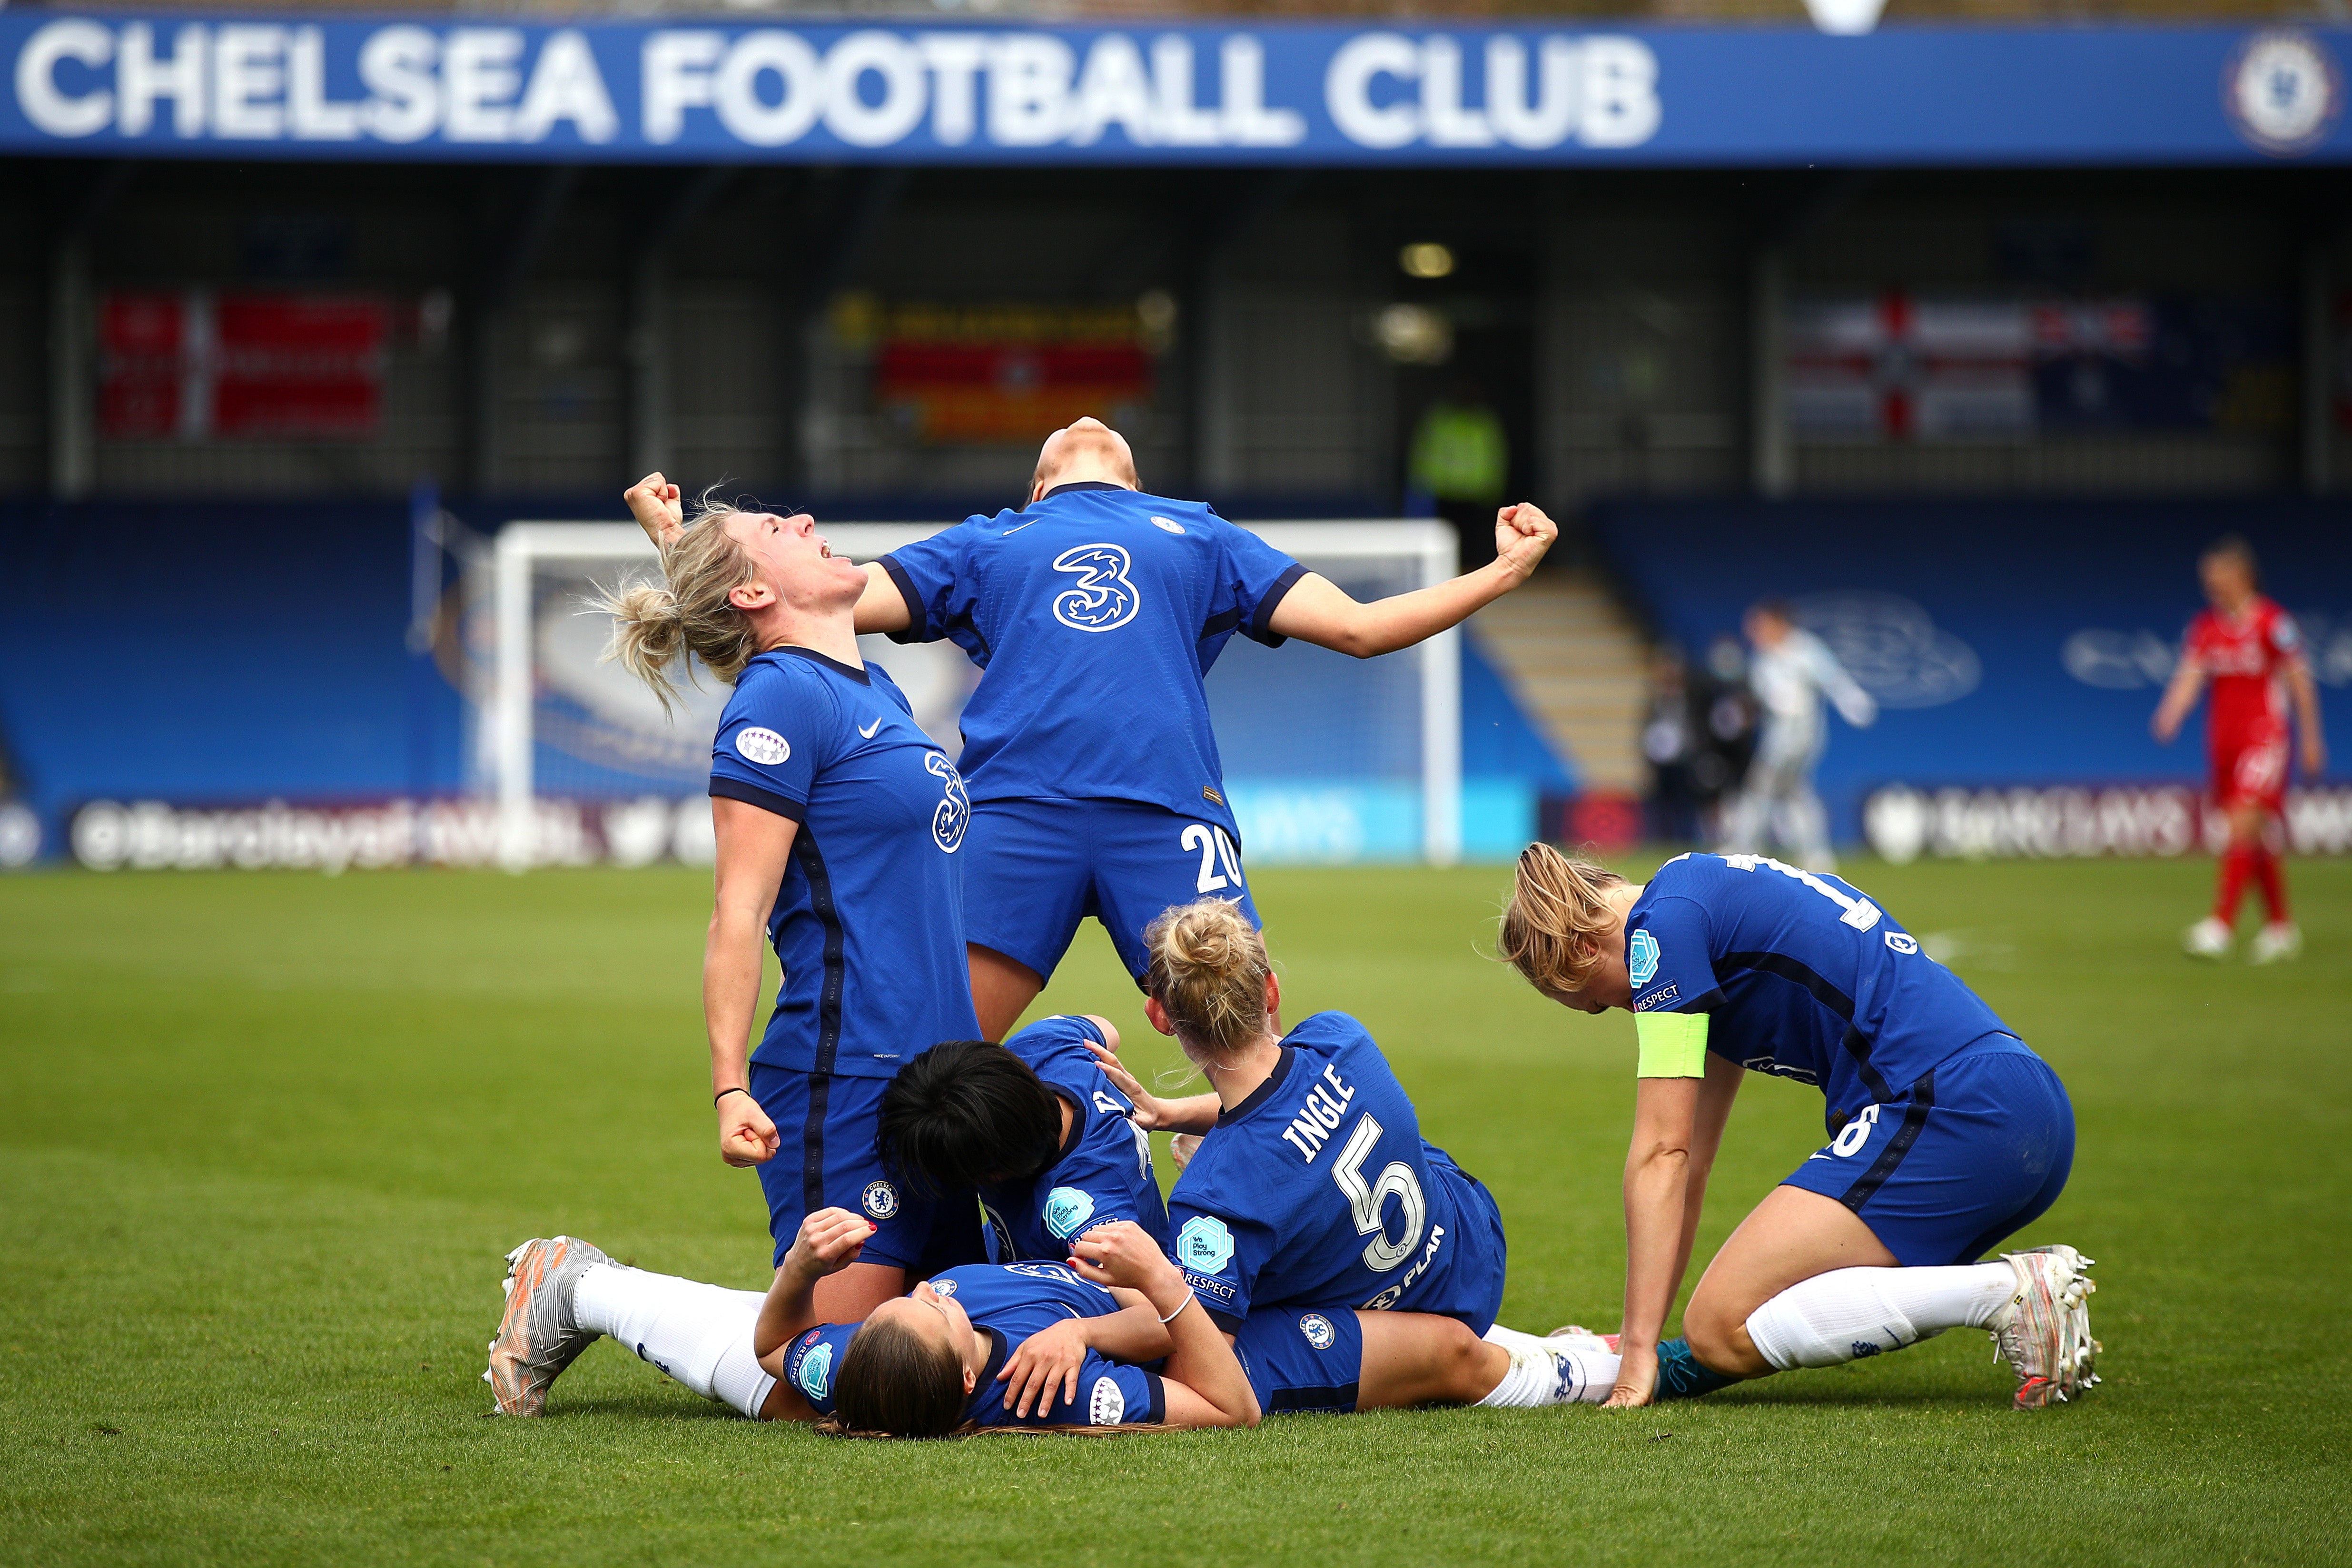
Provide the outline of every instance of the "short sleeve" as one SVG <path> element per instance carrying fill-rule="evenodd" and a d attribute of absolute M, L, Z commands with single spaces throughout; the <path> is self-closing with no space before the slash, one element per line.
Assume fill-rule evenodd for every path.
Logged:
<path fill-rule="evenodd" d="M 974 518 L 881 557 L 879 563 L 904 598 L 909 615 L 908 627 L 887 634 L 901 643 L 936 642 L 964 629 L 977 637 L 972 617 L 978 591 L 970 569 L 971 551 L 979 534 Z"/>
<path fill-rule="evenodd" d="M 1188 1283 L 1209 1313 L 1226 1333 L 1237 1333 L 1250 1308 L 1255 1278 L 1273 1254 L 1275 1238 L 1265 1226 L 1214 1214 L 1180 1199 L 1171 1205 L 1171 1252 Z"/>
<path fill-rule="evenodd" d="M 858 1324 L 821 1324 L 797 1335 L 786 1355 L 783 1380 L 801 1395 L 819 1416 L 834 1414 L 834 1380 L 851 1338 L 857 1333 Z"/>
<path fill-rule="evenodd" d="M 714 742 L 709 795 L 746 801 L 797 821 L 803 821 L 817 769 L 830 754 L 840 716 L 833 697 L 819 680 L 790 665 L 761 667 L 730 705 Z"/>
<path fill-rule="evenodd" d="M 1705 908 L 1693 899 L 1671 894 L 1653 900 L 1636 912 L 1628 927 L 1625 955 L 1635 1014 L 1668 1012 L 1686 1013 L 1710 1010 L 1722 1000 L 1712 966 L 1708 923 Z"/>
<path fill-rule="evenodd" d="M 1059 1382 L 1052 1385 L 1050 1401 L 1033 1407 L 1029 1415 L 1022 1417 L 1002 1408 L 1002 1385 L 998 1385 L 998 1396 L 992 1408 L 995 1425 L 1024 1427 L 1112 1427 L 1126 1424 L 1160 1424 L 1165 1415 L 1164 1389 L 1160 1376 L 1141 1367 L 1108 1361 L 1089 1349 L 1079 1369 L 1075 1394 L 1065 1400 Z"/>
<path fill-rule="evenodd" d="M 1280 646 L 1286 639 L 1271 632 L 1270 622 L 1281 601 L 1307 573 L 1307 569 L 1250 531 L 1220 518 L 1216 520 L 1222 545 L 1219 598 L 1203 630 L 1204 637 L 1221 631 L 1235 629 L 1267 647 Z"/>

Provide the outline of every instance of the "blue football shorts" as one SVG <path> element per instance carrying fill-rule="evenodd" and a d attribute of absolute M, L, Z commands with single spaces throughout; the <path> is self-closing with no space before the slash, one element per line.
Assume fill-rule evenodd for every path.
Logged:
<path fill-rule="evenodd" d="M 1050 977 L 1085 916 L 1095 916 L 1109 934 L 1121 961 L 1139 983 L 1149 966 L 1142 932 L 1166 908 L 1213 895 L 1235 903 L 1255 925 L 1261 923 L 1244 883 L 1239 846 L 1231 829 L 1210 818 L 1192 819 L 1151 803 L 1100 800 L 1003 800 L 974 802 L 964 842 L 964 925 L 967 942 L 994 951 Z"/>
<path fill-rule="evenodd" d="M 1348 1413 L 1355 1410 L 1361 1371 L 1363 1335 L 1356 1312 L 1344 1306 L 1314 1311 L 1287 1307 L 1263 1307 L 1249 1312 L 1234 1338 L 1234 1353 L 1250 1382 L 1264 1416 L 1291 1413 Z"/>
<path fill-rule="evenodd" d="M 1938 1266 L 1970 1262 L 2046 1212 L 2063 1190 L 2071 1168 L 2075 1138 L 2072 1106 L 2055 1071 L 2014 1037 L 1997 1035 L 1981 1040 L 1921 1077 L 1900 1100 L 1857 1112 L 1834 1139 L 1784 1179 L 1786 1184 L 1839 1200 L 1855 1213 L 1904 1266 Z"/>
<path fill-rule="evenodd" d="M 867 1216 L 878 1228 L 865 1245 L 857 1261 L 905 1268 L 910 1283 L 957 1265 L 987 1261 L 976 1193 L 966 1188 L 930 1197 L 908 1190 L 883 1165 L 876 1150 L 879 1103 L 889 1078 L 811 1073 L 753 1062 L 749 1088 L 778 1128 L 778 1152 L 757 1170 L 770 1208 L 774 1262 L 779 1266 L 808 1213 L 835 1207 Z"/>

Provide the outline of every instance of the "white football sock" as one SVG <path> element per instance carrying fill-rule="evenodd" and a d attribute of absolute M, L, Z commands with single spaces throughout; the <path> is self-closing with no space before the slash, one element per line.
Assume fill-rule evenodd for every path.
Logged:
<path fill-rule="evenodd" d="M 1980 1327 L 2012 1297 L 2016 1276 L 2010 1263 L 2000 1261 L 1970 1265 L 1916 1268 L 1858 1267 L 1833 1270 L 1798 1283 L 1766 1301 L 1747 1320 L 1747 1330 L 1758 1351 L 1778 1370 L 1833 1365 L 1906 1346 L 1953 1327 Z"/>
<path fill-rule="evenodd" d="M 1518 1331 L 1496 1326 L 1483 1337 L 1507 1350 L 1510 1362 L 1496 1387 L 1477 1403 L 1482 1406 L 1528 1408 L 1575 1402 L 1600 1403 L 1607 1398 L 1616 1381 L 1620 1364 L 1616 1356 L 1566 1347 Z"/>
<path fill-rule="evenodd" d="M 606 1334 L 696 1394 L 724 1402 L 755 1419 L 776 1381 L 761 1368 L 752 1350 L 752 1334 L 763 1295 L 619 1266 L 598 1265 L 583 1272 L 575 1286 L 573 1310 L 581 1327 Z"/>

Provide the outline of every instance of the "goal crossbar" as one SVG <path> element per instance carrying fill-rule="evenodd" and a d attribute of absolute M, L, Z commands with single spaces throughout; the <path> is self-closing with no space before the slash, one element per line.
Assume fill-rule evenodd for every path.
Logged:
<path fill-rule="evenodd" d="M 518 519 L 499 531 L 493 557 L 494 647 L 484 756 L 496 784 L 502 860 L 514 870 L 529 864 L 535 835 L 532 573 L 541 562 L 619 563 L 657 561 L 657 550 L 635 524 Z M 1423 858 L 1433 864 L 1453 864 L 1460 855 L 1460 632 L 1452 628 L 1420 645 L 1421 779 Z M 1418 587 L 1443 581 L 1458 570 L 1458 541 L 1450 524 L 1426 519 L 1350 519 L 1240 524 L 1275 549 L 1303 561 L 1361 559 L 1409 560 L 1415 564 Z M 940 531 L 947 524 L 854 522 L 824 525 L 823 532 L 835 552 L 864 563 Z"/>

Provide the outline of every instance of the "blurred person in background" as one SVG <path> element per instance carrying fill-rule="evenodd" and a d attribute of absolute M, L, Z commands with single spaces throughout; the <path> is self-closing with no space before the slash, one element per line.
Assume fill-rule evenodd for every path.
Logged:
<path fill-rule="evenodd" d="M 1509 449 L 1503 421 L 1474 382 L 1458 381 L 1421 416 L 1410 446 L 1408 486 L 1413 502 L 1423 502 L 1454 526 L 1462 539 L 1461 569 L 1472 570 L 1495 558 L 1484 520 L 1505 497 L 1508 478 Z"/>
<path fill-rule="evenodd" d="M 1834 870 L 1825 810 L 1811 778 L 1826 744 L 1825 694 L 1848 723 L 1864 728 L 1875 721 L 1876 705 L 1820 639 L 1796 624 L 1792 609 L 1784 600 L 1762 600 L 1748 611 L 1743 627 L 1752 649 L 1748 683 L 1761 714 L 1756 753 L 1739 794 L 1726 811 L 1723 838 L 1727 853 L 1760 851 L 1768 829 L 1797 863 L 1814 870 Z"/>
<path fill-rule="evenodd" d="M 2228 837 L 2218 871 L 2216 900 L 2211 913 L 2184 933 L 2184 947 L 2192 957 L 2219 958 L 2228 955 L 2244 885 L 2250 875 L 2261 884 L 2268 917 L 2249 951 L 2250 962 L 2265 964 L 2298 955 L 2302 936 L 2289 912 L 2283 871 L 2284 792 L 2289 776 L 2288 696 L 2292 696 L 2306 779 L 2316 779 L 2325 769 L 2326 751 L 2315 687 L 2296 622 L 2259 591 L 2259 566 L 2247 540 L 2231 534 L 2216 542 L 2200 559 L 2200 575 L 2210 606 L 2191 620 L 2179 662 L 2151 723 L 2158 742 L 2170 744 L 2210 681 L 2212 697 L 2208 724 L 2213 804 L 2228 817 Z"/>
<path fill-rule="evenodd" d="M 1712 639 L 1703 668 L 1692 672 L 1694 707 L 1705 716 L 1701 749 L 1692 764 L 1703 840 L 1711 841 L 1720 837 L 1725 801 L 1738 795 L 1757 747 L 1756 704 L 1747 685 L 1747 653 L 1736 635 L 1725 632 Z"/>
<path fill-rule="evenodd" d="M 1698 841 L 1698 795 L 1697 765 L 1706 750 L 1706 706 L 1701 693 L 1695 690 L 1680 649 L 1665 643 L 1655 652 L 1651 667 L 1650 701 L 1642 733 L 1642 748 L 1651 770 L 1646 828 L 1653 841 L 1681 844 Z"/>

